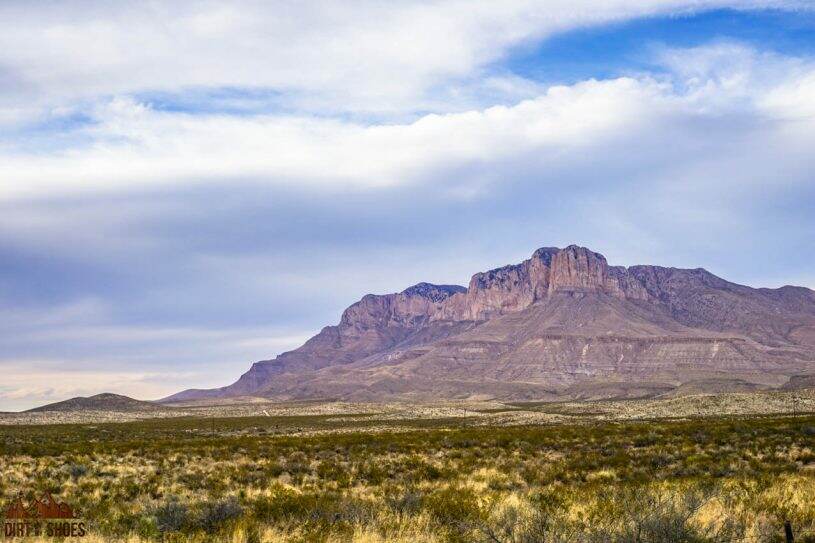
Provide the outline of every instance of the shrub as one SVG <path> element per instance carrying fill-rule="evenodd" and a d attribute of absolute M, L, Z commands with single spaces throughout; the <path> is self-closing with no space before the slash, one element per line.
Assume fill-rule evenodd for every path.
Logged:
<path fill-rule="evenodd" d="M 415 515 L 421 510 L 424 500 L 424 494 L 414 489 L 408 489 L 401 494 L 395 495 L 389 495 L 385 497 L 385 501 L 388 507 L 395 512 L 404 515 Z"/>
<path fill-rule="evenodd" d="M 238 501 L 236 497 L 232 496 L 223 500 L 204 503 L 201 510 L 198 521 L 199 527 L 208 533 L 214 533 L 218 531 L 224 523 L 237 519 L 243 515 L 244 510 Z"/>
<path fill-rule="evenodd" d="M 709 489 L 694 489 L 664 494 L 640 488 L 627 488 L 615 494 L 614 499 L 619 500 L 618 506 L 623 523 L 616 534 L 607 534 L 608 539 L 621 543 L 685 543 L 720 542 L 739 540 L 743 535 L 744 527 L 730 518 L 721 519 L 717 522 L 709 525 L 702 525 L 694 520 L 700 510 L 714 498 L 716 491 Z"/>
<path fill-rule="evenodd" d="M 300 520 L 305 520 L 316 505 L 317 497 L 311 494 L 300 493 L 281 486 L 277 486 L 272 489 L 271 495 L 257 498 L 252 504 L 252 512 L 258 520 L 270 522 L 295 519 Z"/>
<path fill-rule="evenodd" d="M 442 524 L 461 531 L 468 531 L 482 519 L 482 513 L 477 494 L 469 488 L 451 487 L 445 487 L 430 494 L 424 499 L 425 507 L 436 520 Z"/>
<path fill-rule="evenodd" d="M 155 518 L 156 526 L 161 533 L 180 531 L 188 527 L 190 520 L 190 515 L 189 508 L 185 505 L 178 502 L 177 498 L 172 498 L 153 510 L 153 517 Z"/>
<path fill-rule="evenodd" d="M 87 474 L 88 470 L 87 466 L 80 464 L 67 464 L 66 469 L 69 474 L 73 479 L 77 479 L 83 475 Z"/>

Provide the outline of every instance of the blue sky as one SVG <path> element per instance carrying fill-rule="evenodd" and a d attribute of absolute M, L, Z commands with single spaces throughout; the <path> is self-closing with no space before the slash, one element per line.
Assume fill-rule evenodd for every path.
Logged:
<path fill-rule="evenodd" d="M 587 78 L 604 79 L 648 72 L 661 72 L 664 68 L 657 60 L 660 49 L 697 47 L 719 42 L 737 42 L 760 50 L 795 56 L 815 54 L 815 16 L 812 12 L 775 10 L 742 11 L 731 9 L 716 9 L 707 11 L 680 13 L 667 16 L 650 16 L 589 28 L 583 28 L 561 33 L 541 42 L 520 47 L 506 60 L 497 64 L 496 69 L 506 70 L 523 77 L 550 84 L 571 84 Z"/>
<path fill-rule="evenodd" d="M 812 244 L 815 234 L 815 7 L 812 2 L 774 1 L 589 0 L 489 3 L 262 3 L 133 3 L 125 6 L 88 0 L 42 7 L 11 1 L 0 6 L 0 308 L 1 409 L 12 410 L 105 390 L 154 399 L 187 387 L 218 386 L 232 381 L 253 363 L 297 346 L 367 292 L 395 292 L 419 281 L 466 284 L 472 273 L 524 259 L 538 246 L 583 244 L 606 255 L 611 263 L 702 267 L 731 280 L 755 286 L 815 285 Z"/>

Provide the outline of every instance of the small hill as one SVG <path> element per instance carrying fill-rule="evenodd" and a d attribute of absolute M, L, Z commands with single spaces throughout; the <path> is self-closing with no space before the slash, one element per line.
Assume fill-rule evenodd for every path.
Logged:
<path fill-rule="evenodd" d="M 771 388 L 759 384 L 748 382 L 740 379 L 713 378 L 690 381 L 682 384 L 660 397 L 670 398 L 684 396 L 690 396 L 720 394 L 728 392 L 735 393 L 757 392 Z"/>
<path fill-rule="evenodd" d="M 27 412 L 41 412 L 48 411 L 71 412 L 92 410 L 99 411 L 109 411 L 124 412 L 154 410 L 162 409 L 162 407 L 152 402 L 137 400 L 126 396 L 110 393 L 102 393 L 93 396 L 85 397 L 76 397 L 63 401 L 49 404 L 28 410 Z"/>
<path fill-rule="evenodd" d="M 790 391 L 815 388 L 815 374 L 806 374 L 804 375 L 797 375 L 791 376 L 790 380 L 786 384 L 781 387 L 784 390 L 792 390 Z"/>

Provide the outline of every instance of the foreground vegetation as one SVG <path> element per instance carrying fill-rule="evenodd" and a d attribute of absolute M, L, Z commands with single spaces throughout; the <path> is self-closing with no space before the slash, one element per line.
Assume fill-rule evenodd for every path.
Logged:
<path fill-rule="evenodd" d="M 242 418 L 210 420 L 187 418 L 91 425 L 12 426 L 1 428 L 0 491 L 6 504 L 21 491 L 28 500 L 46 490 L 80 510 L 92 532 L 83 541 L 282 541 L 449 542 L 480 541 L 524 543 L 573 541 L 624 542 L 783 541 L 783 520 L 791 521 L 798 541 L 814 541 L 815 519 L 815 416 L 698 419 L 689 421 L 583 422 L 573 425 L 495 427 L 470 426 L 466 420 L 408 421 L 385 431 L 360 428 L 359 421 L 314 416 Z"/>

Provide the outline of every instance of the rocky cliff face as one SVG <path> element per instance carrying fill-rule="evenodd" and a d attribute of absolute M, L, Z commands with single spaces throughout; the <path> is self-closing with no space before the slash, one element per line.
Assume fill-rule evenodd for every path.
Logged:
<path fill-rule="evenodd" d="M 340 321 L 339 328 L 342 335 L 354 335 L 365 330 L 382 326 L 394 326 L 412 328 L 420 326 L 439 313 L 447 300 L 456 293 L 466 293 L 466 288 L 455 285 L 434 285 L 427 283 L 419 283 L 397 294 L 379 295 L 367 295 L 344 311 Z"/>
<path fill-rule="evenodd" d="M 563 395 L 576 386 L 596 380 L 648 380 L 647 390 L 668 390 L 694 379 L 735 379 L 764 386 L 780 386 L 793 375 L 815 371 L 815 292 L 805 288 L 756 289 L 730 283 L 701 269 L 689 270 L 653 266 L 611 267 L 601 254 L 573 245 L 563 249 L 543 247 L 522 263 L 475 274 L 467 287 L 421 283 L 396 294 L 367 295 L 344 311 L 338 325 L 327 327 L 300 348 L 269 361 L 258 362 L 233 385 L 208 391 L 190 390 L 175 395 L 172 400 L 256 394 L 279 397 L 376 397 L 392 394 L 487 394 L 523 397 Z"/>
<path fill-rule="evenodd" d="M 525 309 L 534 303 L 560 292 L 601 292 L 620 298 L 647 300 L 650 296 L 643 284 L 622 267 L 609 267 L 604 256 L 582 247 L 572 245 L 564 249 L 552 248 L 541 248 L 534 252 L 531 258 L 517 265 L 512 265 L 476 274 L 472 278 L 465 293 L 450 297 L 430 319 L 474 320 L 479 321 Z"/>

